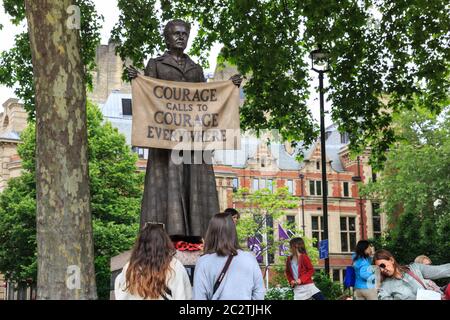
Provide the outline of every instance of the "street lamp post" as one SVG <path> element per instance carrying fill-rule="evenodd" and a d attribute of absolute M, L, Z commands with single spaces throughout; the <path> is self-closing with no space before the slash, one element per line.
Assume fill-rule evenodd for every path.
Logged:
<path fill-rule="evenodd" d="M 363 199 L 360 194 L 359 197 L 360 217 L 360 239 L 365 239 L 364 228 L 364 223 L 363 204 Z M 360 156 L 357 156 L 357 168 L 358 172 L 357 176 L 352 177 L 352 180 L 356 182 L 360 182 L 362 181 L 360 169 Z M 360 190 L 358 190 L 358 193 L 360 193 Z"/>
<path fill-rule="evenodd" d="M 304 205 L 304 198 L 305 200 L 304 193 L 304 176 L 305 175 L 301 174 L 299 176 L 301 180 L 301 199 L 302 205 L 301 203 L 302 209 L 302 224 L 303 236 L 305 236 L 306 235 L 305 230 L 305 222 Z"/>
<path fill-rule="evenodd" d="M 327 195 L 327 191 L 326 160 L 325 139 L 326 141 L 325 132 L 324 107 L 324 90 L 323 85 L 324 73 L 329 71 L 328 64 L 328 52 L 322 50 L 321 46 L 317 49 L 312 51 L 310 55 L 311 59 L 312 70 L 313 70 L 319 74 L 319 82 L 320 104 L 320 120 L 321 142 L 321 155 L 322 177 L 322 191 L 323 209 L 324 231 L 324 240 L 328 240 L 328 218 Z M 328 276 L 330 273 L 329 262 L 329 254 L 325 259 L 325 271 Z"/>

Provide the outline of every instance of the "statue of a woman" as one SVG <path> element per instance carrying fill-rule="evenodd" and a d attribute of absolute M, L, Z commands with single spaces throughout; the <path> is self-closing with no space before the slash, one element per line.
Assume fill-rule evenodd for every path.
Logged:
<path fill-rule="evenodd" d="M 176 164 L 171 159 L 171 150 L 164 149 L 150 148 L 145 180 L 144 192 L 141 211 L 141 226 L 150 221 L 164 223 L 168 234 L 172 236 L 185 236 L 204 237 L 210 218 L 219 211 L 219 205 L 211 153 L 206 151 L 202 158 L 204 164 Z M 145 70 L 145 76 L 171 81 L 188 82 L 206 82 L 201 66 L 193 62 L 184 52 L 188 41 L 190 30 L 190 25 L 182 20 L 172 20 L 165 25 L 164 36 L 168 50 L 163 55 L 156 58 L 150 59 Z M 138 75 L 138 71 L 133 67 L 128 67 L 129 78 L 133 79 Z M 239 75 L 235 75 L 231 79 L 236 86 L 240 86 L 243 78 Z"/>

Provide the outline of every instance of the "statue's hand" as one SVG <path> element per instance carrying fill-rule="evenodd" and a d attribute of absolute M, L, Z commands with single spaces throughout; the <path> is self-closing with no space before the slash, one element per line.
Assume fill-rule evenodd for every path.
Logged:
<path fill-rule="evenodd" d="M 240 74 L 236 74 L 232 76 L 229 80 L 232 80 L 233 84 L 237 86 L 239 88 L 243 80 L 242 76 Z"/>
<path fill-rule="evenodd" d="M 126 67 L 127 71 L 129 80 L 131 81 L 137 77 L 140 73 L 137 69 L 134 69 L 136 68 L 132 66 L 128 66 Z"/>

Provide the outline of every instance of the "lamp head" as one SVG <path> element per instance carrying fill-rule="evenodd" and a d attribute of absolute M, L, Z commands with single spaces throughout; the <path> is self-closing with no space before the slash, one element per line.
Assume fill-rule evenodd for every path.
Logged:
<path fill-rule="evenodd" d="M 318 49 L 311 51 L 310 55 L 311 59 L 311 67 L 314 71 L 319 72 L 325 72 L 329 71 L 329 52 L 325 50 L 324 51 L 320 45 L 319 45 Z"/>

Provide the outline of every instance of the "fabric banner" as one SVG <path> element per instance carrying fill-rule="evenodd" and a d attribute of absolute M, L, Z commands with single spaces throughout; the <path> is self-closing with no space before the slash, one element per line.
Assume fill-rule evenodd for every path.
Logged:
<path fill-rule="evenodd" d="M 249 237 L 247 240 L 247 245 L 250 250 L 254 253 L 258 262 L 258 263 L 262 263 L 263 259 L 262 252 L 262 248 L 261 243 L 257 237 Z"/>
<path fill-rule="evenodd" d="M 282 228 L 281 224 L 278 224 L 278 233 L 279 239 L 280 241 L 284 241 L 290 239 L 290 237 L 284 229 Z M 284 243 L 281 243 L 279 247 L 279 255 L 282 256 L 289 256 L 290 254 L 290 250 L 288 246 Z"/>
<path fill-rule="evenodd" d="M 133 119 L 132 124 L 132 145 L 138 147 L 146 147 L 181 150 L 235 150 L 240 148 L 239 99 L 239 90 L 230 80 L 204 83 L 176 82 L 157 79 L 139 75 L 132 82 Z"/>

